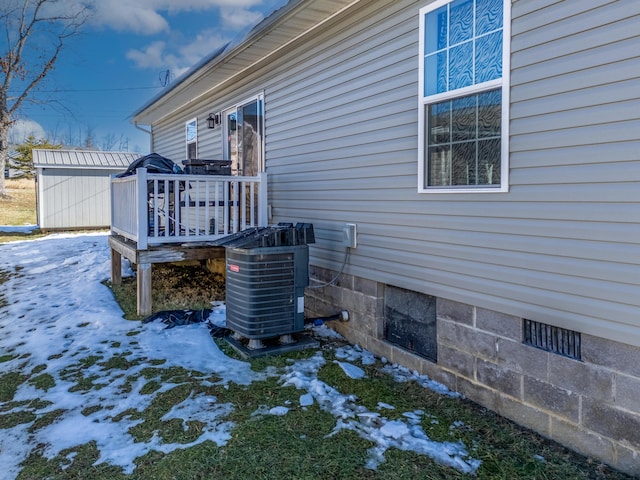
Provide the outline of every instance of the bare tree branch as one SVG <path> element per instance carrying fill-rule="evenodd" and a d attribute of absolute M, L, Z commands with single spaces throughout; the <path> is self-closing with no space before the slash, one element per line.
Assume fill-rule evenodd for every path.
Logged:
<path fill-rule="evenodd" d="M 46 76 L 54 66 L 64 45 L 64 40 L 76 34 L 79 30 L 86 20 L 86 11 L 82 10 L 74 15 L 45 17 L 38 16 L 42 8 L 49 0 L 38 0 L 30 20 L 27 24 L 27 6 L 29 2 L 26 1 L 22 13 L 19 37 L 9 70 L 4 84 L 11 81 L 11 76 L 20 71 L 20 65 L 23 61 L 24 48 L 37 25 L 42 22 L 55 23 L 62 23 L 62 29 L 57 35 L 58 42 L 53 53 L 50 57 L 43 65 L 39 74 L 34 77 L 17 98 L 9 109 L 10 115 L 13 115 L 19 108 L 24 100 L 31 92 Z"/>
<path fill-rule="evenodd" d="M 0 94 L 0 173 L 0 197 L 6 195 L 3 175 L 8 150 L 7 140 L 8 130 L 24 102 L 33 99 L 34 90 L 47 76 L 55 66 L 68 39 L 78 34 L 88 18 L 91 9 L 82 3 L 75 9 L 63 9 L 58 0 L 0 0 L 0 18 L 5 27 L 4 35 L 7 40 L 5 52 L 0 50 Z M 21 81 L 20 93 L 9 97 L 9 89 L 14 81 Z M 36 50 L 43 50 L 35 57 L 41 60 L 34 63 L 30 63 Z M 43 35 L 49 39 L 43 47 L 42 40 Z"/>
<path fill-rule="evenodd" d="M 60 40 L 53 55 L 44 65 L 39 75 L 33 78 L 31 82 L 25 87 L 21 95 L 17 98 L 9 109 L 9 114 L 12 115 L 16 112 L 24 100 L 30 93 L 38 83 L 44 79 L 48 73 L 54 66 L 56 61 L 63 46 L 62 40 L 61 42 Z"/>

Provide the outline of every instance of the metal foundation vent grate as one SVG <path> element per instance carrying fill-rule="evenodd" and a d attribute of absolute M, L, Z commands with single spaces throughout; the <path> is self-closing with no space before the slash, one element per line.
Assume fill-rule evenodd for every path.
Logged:
<path fill-rule="evenodd" d="M 575 359 L 581 360 L 581 336 L 579 332 L 553 326 L 530 320 L 524 319 L 524 344 L 532 346 L 547 351 Z"/>

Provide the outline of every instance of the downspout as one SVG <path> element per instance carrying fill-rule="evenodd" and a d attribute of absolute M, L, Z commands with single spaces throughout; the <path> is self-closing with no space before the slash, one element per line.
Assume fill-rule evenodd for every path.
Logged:
<path fill-rule="evenodd" d="M 150 135 L 149 144 L 149 152 L 153 152 L 154 146 L 154 135 L 153 130 L 152 128 L 148 130 L 139 126 L 137 121 L 134 121 L 134 124 L 135 128 Z"/>

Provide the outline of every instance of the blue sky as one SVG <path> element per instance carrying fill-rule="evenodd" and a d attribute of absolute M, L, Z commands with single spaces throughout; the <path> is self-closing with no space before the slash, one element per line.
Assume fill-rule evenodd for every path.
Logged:
<path fill-rule="evenodd" d="M 82 34 L 70 40 L 54 70 L 37 91 L 38 104 L 26 103 L 20 112 L 19 121 L 10 134 L 10 141 L 21 142 L 25 134 L 33 133 L 37 138 L 44 137 L 59 143 L 82 143 L 90 129 L 96 147 L 103 148 L 113 142 L 111 149 L 148 153 L 149 145 L 148 135 L 136 129 L 129 121 L 129 116 L 153 96 L 161 92 L 169 71 L 169 79 L 173 81 L 204 57 L 225 44 L 242 36 L 253 26 L 279 6 L 286 4 L 286 0 L 93 0 L 95 13 Z M 61 0 L 69 8 L 82 0 Z"/>

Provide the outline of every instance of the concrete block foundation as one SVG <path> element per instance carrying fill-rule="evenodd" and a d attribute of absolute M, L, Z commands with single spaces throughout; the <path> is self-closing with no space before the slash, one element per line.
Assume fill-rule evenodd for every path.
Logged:
<path fill-rule="evenodd" d="M 350 314 L 350 321 L 345 323 L 335 322 L 332 326 L 347 339 L 379 356 L 424 374 L 497 413 L 587 456 L 594 458 L 632 475 L 640 475 L 640 349 L 613 341 L 586 335 L 581 336 L 582 359 L 574 359 L 527 345 L 523 341 L 523 319 L 443 298 L 435 298 L 435 324 L 428 328 L 429 336 L 436 335 L 428 349 L 437 351 L 436 362 L 386 338 L 389 311 L 398 311 L 398 299 L 409 294 L 369 280 L 343 274 L 336 285 L 308 289 L 306 293 L 307 317 L 328 316 L 346 308 Z M 417 293 L 406 297 L 420 316 L 430 308 L 428 295 Z M 310 266 L 311 286 L 329 281 L 335 276 L 335 272 Z M 390 289 L 395 290 L 393 295 L 384 294 Z M 392 319 L 397 328 L 398 315 Z M 424 308 L 419 304 L 424 296 Z"/>

